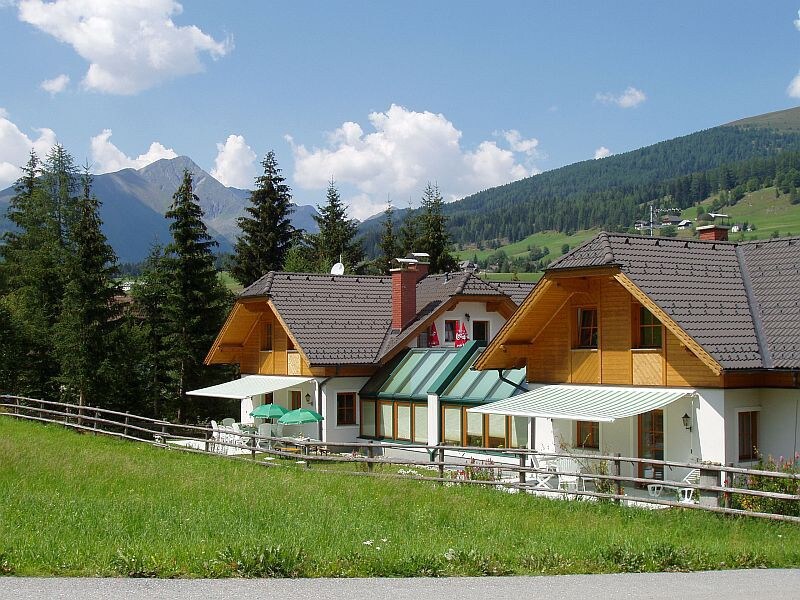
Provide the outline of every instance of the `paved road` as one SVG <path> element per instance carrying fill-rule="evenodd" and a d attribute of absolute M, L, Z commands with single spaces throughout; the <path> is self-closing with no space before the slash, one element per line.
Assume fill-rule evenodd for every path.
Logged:
<path fill-rule="evenodd" d="M 0 578 L 0 600 L 142 600 L 146 599 L 225 600 L 251 600 L 262 599 L 301 600 L 307 598 L 317 600 L 486 600 L 493 598 L 512 600 L 544 599 L 549 600 L 573 600 L 577 598 L 589 598 L 621 600 L 642 599 L 687 600 L 691 599 L 750 600 L 765 598 L 771 600 L 800 599 L 800 569 L 790 570 L 765 570 L 677 573 L 535 577 L 425 579 L 337 579 L 295 580 L 181 580 L 46 578 Z"/>

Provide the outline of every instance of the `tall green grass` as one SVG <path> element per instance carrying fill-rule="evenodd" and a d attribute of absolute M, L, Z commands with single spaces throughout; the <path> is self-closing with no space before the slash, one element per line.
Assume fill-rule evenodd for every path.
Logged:
<path fill-rule="evenodd" d="M 566 502 L 472 487 L 443 487 L 422 482 L 341 474 L 323 474 L 307 469 L 262 466 L 76 433 L 58 427 L 19 422 L 0 415 L 0 573 L 24 575 L 108 575 L 178 577 L 271 576 L 362 576 L 481 575 L 711 569 L 761 566 L 784 567 L 800 565 L 800 527 L 769 522 L 717 516 L 688 510 L 645 511 L 584 502 Z"/>

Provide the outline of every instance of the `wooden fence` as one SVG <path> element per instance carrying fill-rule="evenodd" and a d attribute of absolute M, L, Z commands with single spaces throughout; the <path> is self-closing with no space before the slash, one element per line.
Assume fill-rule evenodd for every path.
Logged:
<path fill-rule="evenodd" d="M 511 490 L 578 499 L 585 498 L 623 503 L 686 508 L 800 523 L 800 517 L 731 508 L 731 496 L 762 498 L 794 504 L 800 502 L 800 495 L 750 489 L 745 484 L 753 479 L 790 481 L 789 488 L 797 492 L 800 487 L 800 474 L 749 469 L 702 463 L 686 463 L 629 457 L 570 452 L 547 453 L 522 448 L 510 449 L 466 447 L 379 442 L 328 442 L 272 437 L 205 426 L 174 423 L 106 409 L 0 394 L 0 415 L 66 426 L 88 434 L 100 434 L 180 450 L 254 461 L 266 467 L 275 467 L 302 462 L 305 466 L 325 471 L 334 463 L 350 463 L 358 466 L 357 475 L 406 478 L 448 484 L 493 486 Z M 622 475 L 622 465 L 631 465 L 632 472 L 638 472 L 640 462 L 647 466 L 679 471 L 700 470 L 696 482 L 658 479 Z M 684 490 L 684 501 L 648 494 L 648 485 L 675 491 Z M 574 470 L 552 470 L 560 458 L 570 459 Z M 585 483 L 566 487 L 561 484 L 566 480 Z M 288 463 L 275 458 L 291 459 Z M 391 471 L 386 466 L 399 467 Z"/>

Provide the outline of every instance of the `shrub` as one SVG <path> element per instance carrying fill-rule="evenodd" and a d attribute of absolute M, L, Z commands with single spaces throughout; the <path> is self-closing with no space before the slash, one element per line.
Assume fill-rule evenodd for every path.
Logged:
<path fill-rule="evenodd" d="M 796 500 L 788 500 L 742 494 L 733 494 L 731 498 L 732 507 L 749 511 L 796 516 L 800 516 L 800 502 Z M 733 487 L 770 492 L 796 495 L 800 494 L 800 479 L 789 479 L 758 475 L 738 475 L 733 478 Z M 800 474 L 800 454 L 796 454 L 794 460 L 785 459 L 781 456 L 777 461 L 771 456 L 760 459 L 755 469 L 766 471 L 772 471 L 790 474 Z"/>

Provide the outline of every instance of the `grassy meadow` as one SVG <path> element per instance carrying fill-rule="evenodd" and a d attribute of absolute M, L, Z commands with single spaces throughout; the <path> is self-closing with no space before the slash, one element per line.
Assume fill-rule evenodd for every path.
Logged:
<path fill-rule="evenodd" d="M 687 510 L 650 511 L 620 508 L 616 505 L 558 501 L 473 487 L 444 487 L 422 482 L 341 474 L 321 474 L 312 469 L 272 467 L 180 452 L 0 417 L 0 573 L 42 576 L 259 577 L 478 575 L 577 573 L 800 566 L 800 527 L 752 519 L 723 517 Z"/>

